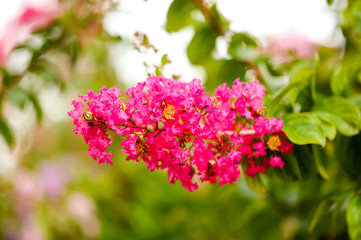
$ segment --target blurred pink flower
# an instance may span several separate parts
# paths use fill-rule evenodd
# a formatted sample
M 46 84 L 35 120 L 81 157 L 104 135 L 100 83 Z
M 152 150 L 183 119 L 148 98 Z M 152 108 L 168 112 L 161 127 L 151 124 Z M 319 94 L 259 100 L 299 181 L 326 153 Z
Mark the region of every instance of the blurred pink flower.
M 317 45 L 309 40 L 306 36 L 300 33 L 294 31 L 290 31 L 286 33 L 278 36 L 270 37 L 268 46 L 264 49 L 264 53 L 272 55 L 276 63 L 285 63 L 290 61 L 294 57 L 303 59 L 308 58 L 312 58 L 317 50 Z
M 42 232 L 37 225 L 34 220 L 34 209 L 36 205 L 42 198 L 42 194 L 41 190 L 39 186 L 39 182 L 35 175 L 31 172 L 27 170 L 23 169 L 18 169 L 15 176 L 14 181 L 14 204 L 20 224 L 17 226 L 12 226 L 11 223 L 5 231 L 5 239 L 28 240 L 40 240 L 45 239 Z
M 68 180 L 68 178 L 67 174 L 63 168 L 58 164 L 52 163 L 45 163 L 41 168 L 41 170 L 39 176 L 40 184 L 45 195 L 54 200 L 60 197 L 64 192 L 66 188 L 66 184 Z
M 42 193 L 39 187 L 39 183 L 37 178 L 30 172 L 23 169 L 17 171 L 14 182 L 14 188 L 16 203 L 16 207 L 18 212 L 22 217 L 26 217 L 32 210 L 34 204 L 42 198 Z
M 96 206 L 94 201 L 87 195 L 80 192 L 76 192 L 71 194 L 68 198 L 66 203 L 68 212 L 71 217 L 77 221 L 81 228 L 84 234 L 89 237 L 97 237 L 100 233 L 101 228 L 101 224 L 96 215 Z
M 57 11 L 58 5 L 57 0 L 50 0 L 37 6 L 29 6 L 31 5 L 24 6 L 20 14 L 7 24 L 5 31 L 1 33 L 0 38 L 0 64 L 3 65 L 7 59 L 13 49 L 18 45 L 22 43 L 27 40 L 31 33 L 39 29 L 43 28 L 47 26 L 55 19 Z
M 18 240 L 41 240 L 45 239 L 42 232 L 40 230 L 38 226 L 36 225 L 35 220 L 36 219 L 28 219 L 27 221 L 23 222 L 21 230 L 18 236 L 17 237 Z

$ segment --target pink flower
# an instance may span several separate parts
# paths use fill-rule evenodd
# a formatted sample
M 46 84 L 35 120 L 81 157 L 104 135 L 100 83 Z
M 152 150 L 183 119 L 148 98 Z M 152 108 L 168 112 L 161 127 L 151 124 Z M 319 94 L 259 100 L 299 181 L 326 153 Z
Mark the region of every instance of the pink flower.
M 138 161 L 139 155 L 136 150 L 135 148 L 136 144 L 137 136 L 135 135 L 129 137 L 123 141 L 122 141 L 120 145 L 124 148 L 119 152 L 127 153 L 126 154 L 128 155 L 126 159 L 129 160 L 131 160 Z
M 71 102 L 75 109 L 68 111 L 76 126 L 74 132 L 82 134 L 89 147 L 88 153 L 97 161 L 111 163 L 111 152 L 106 152 L 107 148 L 112 142 L 112 135 L 124 138 L 120 145 L 124 148 L 120 151 L 127 154 L 127 160 L 144 161 L 151 172 L 157 169 L 167 169 L 169 183 L 175 184 L 178 180 L 186 190 L 193 191 L 198 188 L 198 184 L 194 176 L 198 176 L 200 181 L 214 183 L 219 181 L 220 185 L 233 183 L 238 180 L 240 173 L 239 165 L 244 161 L 248 161 L 250 167 L 246 170 L 246 174 L 253 177 L 260 172 L 265 173 L 270 166 L 282 167 L 283 162 L 276 156 L 277 152 L 286 153 L 292 151 L 292 144 L 288 144 L 285 136 L 282 132 L 283 124 L 281 119 L 267 119 L 259 109 L 263 109 L 263 98 L 265 94 L 265 88 L 256 80 L 246 83 L 235 80 L 232 89 L 223 84 L 215 90 L 216 99 L 212 100 L 209 94 L 204 93 L 205 88 L 200 85 L 200 80 L 196 79 L 189 83 L 184 83 L 171 79 L 160 77 L 149 77 L 147 81 L 127 90 L 128 102 L 120 96 L 120 91 L 116 87 L 108 89 L 104 87 L 97 94 L 91 90 L 85 95 L 80 97 L 84 103 L 76 101 Z M 272 154 L 271 159 L 265 157 Z
M 237 181 L 240 175 L 240 170 L 238 166 L 241 160 L 242 154 L 239 152 L 232 149 L 228 155 L 226 156 L 228 157 L 222 157 L 218 159 L 217 164 L 219 168 L 218 173 L 220 185 L 233 183 L 233 182 Z
M 269 166 L 269 163 L 267 158 L 264 158 L 262 162 L 261 162 L 256 165 L 254 161 L 253 160 L 249 160 L 250 167 L 246 169 L 246 175 L 250 177 L 255 177 L 259 172 L 264 173 L 266 173 Z
M 264 52 L 269 54 L 273 56 L 274 60 L 278 63 L 285 63 L 290 61 L 294 57 L 303 59 L 308 58 L 312 58 L 317 50 L 316 44 L 311 42 L 305 35 L 292 31 L 289 32 L 277 37 L 271 37 L 269 40 L 269 44 L 264 51 Z
M 45 27 L 51 24 L 56 17 L 58 4 L 56 0 L 48 0 L 45 4 L 37 6 L 26 6 L 17 17 L 7 24 L 5 31 L 1 34 L 0 41 L 0 64 L 3 65 L 7 59 L 12 50 L 18 45 L 26 41 L 33 32 L 37 30 Z
M 194 171 L 190 165 L 188 164 L 183 165 L 175 164 L 171 164 L 168 169 L 168 179 L 170 183 L 174 184 L 177 182 L 174 180 L 180 180 L 181 183 L 184 188 L 189 191 L 194 191 L 198 188 L 198 184 L 193 182 L 192 183 L 193 174 L 194 176 Z
M 246 172 L 247 176 L 251 177 L 255 177 L 259 171 L 258 172 L 258 168 L 255 165 L 254 161 L 249 161 L 250 165 L 251 166 L 247 168 L 245 172 Z
M 52 199 L 56 199 L 58 198 L 64 193 L 68 179 L 67 175 L 62 167 L 56 164 L 52 163 L 44 163 L 41 168 L 39 176 L 40 176 L 41 183 L 42 189 L 46 195 Z
M 286 154 L 286 155 L 291 153 L 292 151 L 293 153 L 293 144 L 289 142 L 286 140 L 281 139 L 281 145 L 279 147 L 279 151 L 284 154 Z
M 276 167 L 283 168 L 284 164 L 284 163 L 279 156 L 272 156 L 271 155 L 270 160 L 269 162 L 272 167 Z
M 111 145 L 112 141 L 107 134 L 107 130 L 113 130 L 122 136 L 123 132 L 119 126 L 125 123 L 130 118 L 124 111 L 125 106 L 123 102 L 120 98 L 120 92 L 118 88 L 114 87 L 107 90 L 105 87 L 100 90 L 100 93 L 95 94 L 92 90 L 89 90 L 87 95 L 82 95 L 78 96 L 89 106 L 84 112 L 83 109 L 86 105 L 78 101 L 73 101 L 72 105 L 76 108 L 68 112 L 69 116 L 73 118 L 76 126 L 74 133 L 79 133 L 83 135 L 85 141 L 89 146 L 88 154 L 93 157 L 93 159 L 100 163 L 104 162 L 112 164 L 111 157 L 114 153 L 110 152 L 105 152 L 107 148 Z
M 266 154 L 263 143 L 262 142 L 258 142 L 254 144 L 253 143 L 253 147 L 256 151 L 254 152 L 256 157 L 262 156 L 266 155 Z
M 218 98 L 223 102 L 228 102 L 231 97 L 231 93 L 232 93 L 231 89 L 228 87 L 226 83 L 221 84 L 223 85 L 218 86 L 218 87 L 214 92 L 214 94 L 217 100 Z
M 275 118 L 269 119 L 263 116 L 261 116 L 257 118 L 253 124 L 255 131 L 259 136 L 264 135 L 268 133 L 274 133 L 272 132 L 278 133 L 282 131 L 283 127 L 283 123 L 281 119 L 277 119 Z

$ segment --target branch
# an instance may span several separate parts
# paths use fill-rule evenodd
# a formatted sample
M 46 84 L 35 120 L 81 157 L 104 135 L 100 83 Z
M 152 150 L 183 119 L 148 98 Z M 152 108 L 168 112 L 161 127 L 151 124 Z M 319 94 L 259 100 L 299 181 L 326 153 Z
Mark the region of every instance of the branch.
M 206 4 L 204 0 L 193 0 L 194 4 L 195 3 L 202 13 L 206 20 L 216 31 L 218 34 L 223 36 L 225 35 L 225 31 L 219 22 L 216 17 L 212 12 L 211 10 Z

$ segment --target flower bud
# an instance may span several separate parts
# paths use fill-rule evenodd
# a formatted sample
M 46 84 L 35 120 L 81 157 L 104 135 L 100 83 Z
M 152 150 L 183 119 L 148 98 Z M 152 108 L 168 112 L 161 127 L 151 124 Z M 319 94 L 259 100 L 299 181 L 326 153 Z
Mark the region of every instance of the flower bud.
M 151 132 L 155 130 L 154 126 L 150 124 L 149 123 L 146 127 L 146 131 L 149 132 Z
M 94 119 L 94 114 L 93 116 L 92 112 L 88 111 L 87 112 L 83 112 L 82 115 L 84 119 L 84 120 L 89 121 L 93 121 Z

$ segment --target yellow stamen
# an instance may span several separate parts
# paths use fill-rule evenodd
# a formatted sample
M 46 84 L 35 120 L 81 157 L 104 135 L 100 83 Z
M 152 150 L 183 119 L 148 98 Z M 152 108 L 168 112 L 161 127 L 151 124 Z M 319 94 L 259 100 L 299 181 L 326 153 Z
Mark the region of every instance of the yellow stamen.
M 256 109 L 256 113 L 261 116 L 265 115 L 265 113 L 267 109 L 266 107 L 260 107 Z
M 267 144 L 269 148 L 273 151 L 279 151 L 278 147 L 282 144 L 281 143 L 280 139 L 278 135 L 274 136 L 272 136 L 268 139 Z
M 164 109 L 163 112 L 163 117 L 166 119 L 174 119 L 174 115 L 176 112 L 176 110 L 174 106 L 172 105 L 167 104 Z
M 141 153 L 139 154 L 144 154 L 148 152 L 148 149 L 146 145 L 146 141 L 143 137 L 142 135 L 138 135 L 136 140 L 135 147 L 136 152 Z

